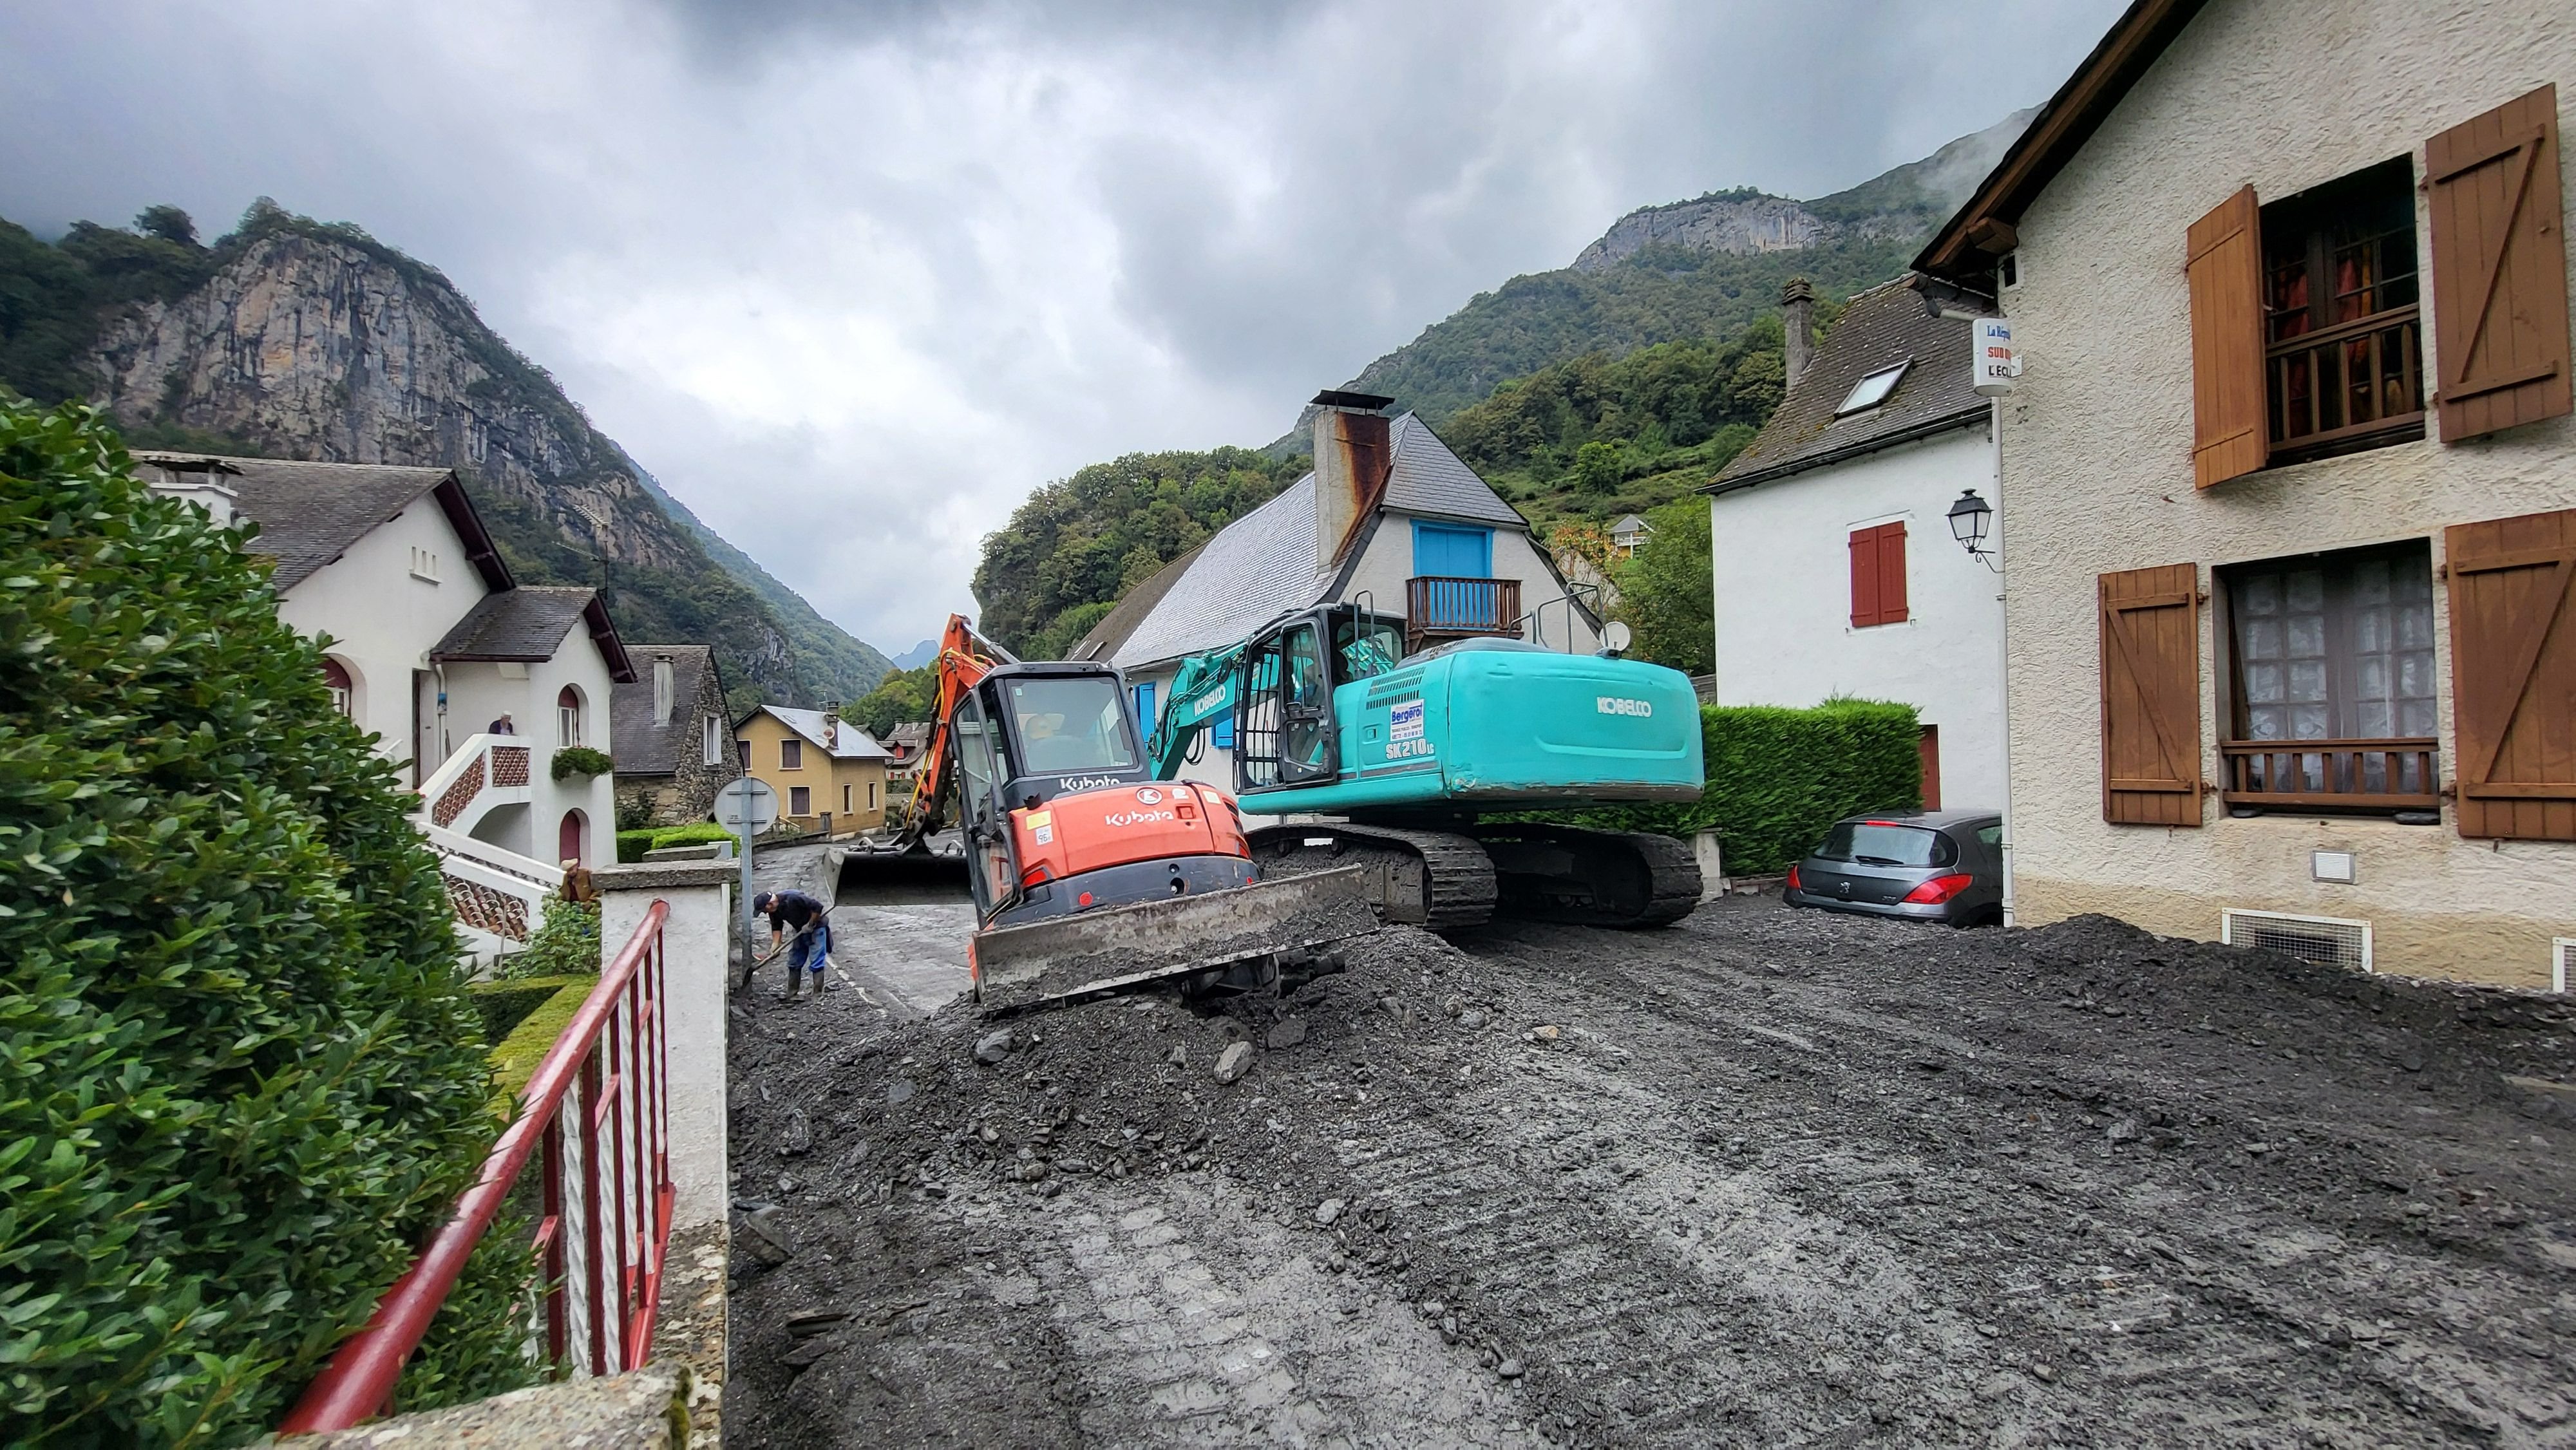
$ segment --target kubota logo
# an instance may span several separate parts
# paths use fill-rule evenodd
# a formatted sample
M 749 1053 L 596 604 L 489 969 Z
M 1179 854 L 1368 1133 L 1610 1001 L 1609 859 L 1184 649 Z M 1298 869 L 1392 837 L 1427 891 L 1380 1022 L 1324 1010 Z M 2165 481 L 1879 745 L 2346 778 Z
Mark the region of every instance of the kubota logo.
M 1159 790 L 1149 787 L 1140 789 L 1136 793 L 1135 798 L 1139 803 L 1150 806 L 1160 804 L 1163 799 L 1163 795 Z
M 1112 813 L 1104 817 L 1104 824 L 1116 827 L 1127 827 L 1163 821 L 1174 821 L 1178 819 L 1173 811 L 1163 810 L 1159 811 L 1136 811 Z
M 1596 711 L 1601 714 L 1634 717 L 1649 717 L 1653 714 L 1650 701 L 1625 697 L 1603 696 L 1596 698 Z
M 1074 792 L 1113 786 L 1121 783 L 1114 777 L 1079 776 L 1075 777 L 1057 777 L 1055 784 L 1060 791 Z

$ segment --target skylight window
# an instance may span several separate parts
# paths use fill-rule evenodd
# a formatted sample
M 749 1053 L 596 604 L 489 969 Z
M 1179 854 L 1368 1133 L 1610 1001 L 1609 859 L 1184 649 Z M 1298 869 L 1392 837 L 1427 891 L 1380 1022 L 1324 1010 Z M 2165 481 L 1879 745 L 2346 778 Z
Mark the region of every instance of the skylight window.
M 1878 407 L 1891 395 L 1912 362 L 1910 358 L 1893 366 L 1870 373 L 1859 381 L 1836 410 L 1837 419 Z

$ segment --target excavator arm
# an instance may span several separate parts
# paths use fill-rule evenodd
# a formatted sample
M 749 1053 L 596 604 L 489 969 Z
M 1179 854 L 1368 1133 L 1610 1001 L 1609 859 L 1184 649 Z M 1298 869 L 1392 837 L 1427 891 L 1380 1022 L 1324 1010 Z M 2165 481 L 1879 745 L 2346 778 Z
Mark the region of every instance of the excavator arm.
M 1169 689 L 1169 701 L 1148 745 L 1148 760 L 1157 779 L 1176 779 L 1203 727 L 1233 711 L 1243 644 L 1185 658 Z
M 952 722 L 958 704 L 996 665 L 1017 662 L 1009 652 L 977 634 L 964 615 L 950 615 L 935 663 L 938 694 L 930 738 L 914 775 L 914 788 L 908 821 L 894 844 L 896 850 L 916 850 L 945 822 L 941 819 L 953 780 L 955 756 Z

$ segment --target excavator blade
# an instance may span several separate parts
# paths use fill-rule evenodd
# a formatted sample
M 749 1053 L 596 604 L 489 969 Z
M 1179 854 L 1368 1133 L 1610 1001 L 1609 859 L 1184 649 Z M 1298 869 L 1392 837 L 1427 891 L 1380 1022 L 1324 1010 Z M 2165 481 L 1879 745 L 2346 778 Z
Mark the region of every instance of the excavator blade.
M 978 1000 L 988 1016 L 1007 1015 L 1066 1000 L 1104 994 L 1164 979 L 1218 976 L 1259 979 L 1280 961 L 1377 929 L 1358 869 L 1343 869 L 1256 883 L 1242 888 L 1158 899 L 982 932 L 972 939 L 970 957 Z

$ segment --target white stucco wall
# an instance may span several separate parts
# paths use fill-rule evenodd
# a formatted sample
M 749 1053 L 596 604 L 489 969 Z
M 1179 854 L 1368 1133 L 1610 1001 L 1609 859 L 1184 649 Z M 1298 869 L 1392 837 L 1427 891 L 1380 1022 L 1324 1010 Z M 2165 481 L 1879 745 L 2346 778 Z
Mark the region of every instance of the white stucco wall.
M 363 536 L 341 556 L 290 588 L 279 602 L 279 618 L 308 636 L 328 633 L 335 639 L 328 652 L 348 669 L 353 679 L 352 716 L 361 729 L 379 736 L 378 747 L 389 759 L 404 761 L 413 758 L 412 670 L 428 668 L 428 650 L 489 591 L 433 495 L 423 494 L 394 519 Z M 411 552 L 416 546 L 437 556 L 438 580 L 427 581 L 411 573 Z M 448 746 L 481 726 L 456 719 L 451 711 Z
M 565 811 L 579 808 L 587 818 L 584 864 L 595 866 L 614 861 L 615 802 L 613 776 L 553 780 L 550 769 L 553 753 L 561 745 L 556 700 L 567 683 L 579 690 L 584 700 L 583 743 L 614 756 L 609 703 L 613 682 L 606 662 L 584 623 L 576 620 L 553 659 L 525 664 L 462 662 L 445 665 L 452 732 L 457 742 L 482 730 L 503 711 L 512 715 L 517 736 L 532 745 L 531 802 L 527 809 L 495 820 L 489 830 L 477 829 L 477 836 L 551 864 L 558 860 L 559 827 Z
M 1994 458 L 1987 428 L 1978 425 L 1711 498 L 1718 704 L 1810 707 L 1835 694 L 1883 699 L 1916 705 L 1925 724 L 1938 727 L 1941 804 L 1946 808 L 2002 808 L 2004 801 L 2001 578 L 1955 543 L 1946 512 L 1964 488 L 1994 498 Z M 1901 521 L 1905 524 L 1908 620 L 1865 628 L 1852 625 L 1849 537 L 1855 529 Z
M 2158 931 L 2215 939 L 2224 905 L 2370 920 L 2381 969 L 2546 986 L 2551 935 L 2576 935 L 2576 844 L 2462 841 L 2448 809 L 2439 829 L 2368 819 L 2227 818 L 2213 797 L 2201 829 L 2118 827 L 2101 819 L 2096 575 L 2107 571 L 2194 561 L 2206 588 L 2212 565 L 2393 540 L 2430 538 L 2438 567 L 2445 525 L 2576 506 L 2576 421 L 2564 417 L 2451 446 L 2427 440 L 2247 476 L 2195 492 L 2185 229 L 2244 184 L 2273 200 L 2397 155 L 2411 155 L 2420 181 L 2425 139 L 2548 81 L 2576 101 L 2576 33 L 2563 0 L 2220 0 L 2197 17 L 2019 222 L 2021 286 L 2003 295 L 2027 369 L 2004 414 L 2004 473 L 2014 540 L 2008 600 L 2018 915 L 2029 922 L 2104 910 Z M 2443 774 L 2456 758 L 2446 601 L 2436 588 Z M 2203 777 L 2217 781 L 2222 727 L 2207 677 L 2219 657 L 2203 614 Z M 2360 882 L 2334 886 L 2309 879 L 2313 849 L 2352 850 Z M 2430 264 L 2418 195 L 2419 254 Z
M 1519 581 L 1523 613 L 1543 609 L 1542 627 L 1524 630 L 1523 638 L 1536 638 L 1551 648 L 1586 654 L 1599 648 L 1598 632 L 1576 612 L 1562 606 L 1564 595 L 1545 554 L 1523 529 L 1425 517 L 1420 521 L 1456 527 L 1492 527 L 1492 577 Z M 1340 599 L 1354 602 L 1364 590 L 1370 594 L 1373 609 L 1399 616 L 1406 612 L 1406 581 L 1421 572 L 1414 565 L 1414 516 L 1389 510 L 1383 515 Z

